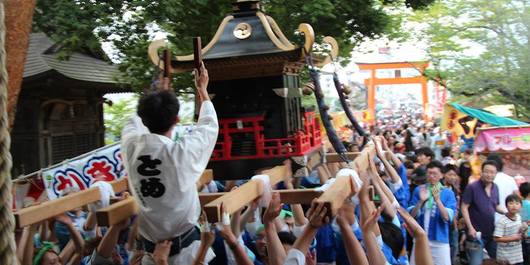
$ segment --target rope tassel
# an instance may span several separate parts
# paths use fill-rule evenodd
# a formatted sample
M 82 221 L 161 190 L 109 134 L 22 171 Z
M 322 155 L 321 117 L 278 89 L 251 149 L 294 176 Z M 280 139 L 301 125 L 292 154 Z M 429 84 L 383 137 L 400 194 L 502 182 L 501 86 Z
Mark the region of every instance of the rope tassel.
M 17 264 L 16 259 L 16 247 L 14 239 L 14 218 L 11 211 L 12 202 L 11 185 L 11 173 L 12 161 L 10 151 L 10 138 L 7 111 L 7 80 L 8 78 L 6 64 L 6 55 L 5 45 L 6 41 L 5 36 L 6 35 L 4 2 L 0 0 L 0 114 L 0 190 L 0 198 L 1 202 L 0 211 L 0 264 L 11 265 Z

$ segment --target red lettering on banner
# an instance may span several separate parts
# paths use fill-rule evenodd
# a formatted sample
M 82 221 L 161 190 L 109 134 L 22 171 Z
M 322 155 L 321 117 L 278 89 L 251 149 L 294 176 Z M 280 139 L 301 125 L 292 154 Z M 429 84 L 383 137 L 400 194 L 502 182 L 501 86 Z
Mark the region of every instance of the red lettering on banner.
M 61 191 L 64 190 L 69 187 L 75 188 L 75 185 L 77 185 L 80 191 L 86 189 L 86 186 L 80 177 L 76 173 L 72 172 L 67 172 L 66 175 L 60 174 L 56 175 L 56 180 L 59 184 L 56 184 L 56 190 L 59 195 Z
M 116 178 L 115 177 L 112 173 L 112 166 L 107 163 L 106 161 L 102 161 L 100 162 L 96 162 L 92 163 L 92 167 L 87 170 L 87 174 L 91 175 L 93 179 L 100 181 L 112 181 Z
M 57 191 L 60 191 L 66 189 L 67 186 L 73 187 L 71 180 L 66 178 L 66 177 L 62 175 L 58 175 L 60 176 L 57 176 L 57 181 L 58 179 L 59 184 L 57 188 Z

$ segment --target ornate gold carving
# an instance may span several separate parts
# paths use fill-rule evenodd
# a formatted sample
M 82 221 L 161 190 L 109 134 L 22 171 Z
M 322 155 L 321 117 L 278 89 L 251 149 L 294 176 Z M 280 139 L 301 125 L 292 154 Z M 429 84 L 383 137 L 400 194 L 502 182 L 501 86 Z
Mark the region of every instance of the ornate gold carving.
M 272 29 L 268 19 L 267 18 L 262 12 L 256 12 L 256 14 L 260 20 L 265 30 L 267 35 L 274 44 L 280 49 L 286 51 L 290 51 L 296 48 L 295 47 L 295 46 L 291 44 L 287 44 L 281 41 Z
M 330 36 L 327 36 L 323 38 L 323 42 L 329 44 L 331 47 L 330 55 L 332 60 L 336 60 L 338 57 L 339 51 L 339 47 L 338 43 L 334 38 Z
M 152 63 L 157 66 L 161 69 L 164 69 L 164 60 L 159 56 L 158 52 L 159 48 L 166 47 L 167 47 L 167 40 L 165 39 L 162 39 L 151 42 L 148 48 L 148 56 Z
M 236 25 L 235 29 L 234 27 L 233 35 L 238 39 L 242 40 L 247 38 L 251 36 L 252 32 L 252 28 L 250 24 L 244 22 Z
M 330 54 L 326 56 L 323 60 L 319 62 L 315 62 L 315 65 L 319 67 L 323 67 L 325 65 L 330 63 L 338 58 L 339 51 L 339 47 L 338 43 L 334 38 L 330 36 L 327 36 L 323 38 L 323 43 L 328 44 L 331 46 Z
M 166 44 L 167 40 L 163 39 L 161 40 L 153 41 L 148 48 L 148 55 L 152 63 L 160 67 L 160 69 L 164 69 L 164 65 L 163 60 L 159 57 L 158 50 L 159 48 L 168 46 Z M 206 46 L 202 48 L 201 52 L 203 55 L 212 48 L 214 44 L 218 42 L 228 22 L 234 18 L 232 15 L 230 15 L 225 17 L 219 26 L 214 36 L 210 42 Z M 179 56 L 175 57 L 177 61 L 193 61 L 193 54 L 189 54 L 191 55 Z M 186 71 L 185 69 L 173 68 L 172 71 L 174 73 L 181 73 Z
M 266 16 L 267 20 L 269 23 L 272 29 L 275 34 L 284 45 L 290 49 L 294 49 L 296 48 L 285 36 L 273 18 L 269 16 Z
M 298 31 L 304 34 L 305 39 L 304 48 L 304 52 L 306 53 L 310 53 L 315 40 L 315 36 L 314 31 L 311 25 L 306 23 L 301 23 L 299 26 Z

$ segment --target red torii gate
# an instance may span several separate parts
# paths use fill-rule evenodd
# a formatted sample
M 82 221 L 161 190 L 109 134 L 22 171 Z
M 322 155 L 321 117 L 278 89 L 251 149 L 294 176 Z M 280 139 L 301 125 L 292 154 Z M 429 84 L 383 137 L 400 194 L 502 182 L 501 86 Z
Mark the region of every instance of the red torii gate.
M 376 108 L 375 97 L 376 87 L 379 85 L 411 84 L 421 84 L 422 90 L 422 103 L 424 115 L 424 119 L 427 119 L 426 112 L 429 101 L 427 87 L 427 79 L 422 74 L 429 65 L 429 61 L 417 61 L 415 62 L 399 62 L 377 63 L 356 63 L 360 70 L 370 70 L 370 78 L 364 80 L 364 82 L 368 89 L 368 105 L 366 121 L 372 125 L 375 121 L 375 106 Z M 420 73 L 419 76 L 413 77 L 405 77 L 397 76 L 389 78 L 376 78 L 376 71 L 381 69 L 415 69 Z

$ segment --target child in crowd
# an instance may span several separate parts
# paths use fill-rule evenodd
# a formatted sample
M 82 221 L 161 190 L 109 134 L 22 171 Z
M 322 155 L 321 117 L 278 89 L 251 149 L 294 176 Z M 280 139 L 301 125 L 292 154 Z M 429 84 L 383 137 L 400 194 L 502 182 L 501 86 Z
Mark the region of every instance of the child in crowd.
M 527 224 L 527 226 L 530 225 L 530 183 L 526 181 L 526 183 L 521 184 L 519 188 L 520 195 L 522 196 L 522 205 L 521 216 L 522 222 Z M 523 240 L 523 257 L 525 264 L 530 264 L 530 231 L 528 231 L 527 236 L 525 240 Z
M 494 238 L 497 243 L 497 261 L 502 262 L 507 262 L 511 265 L 523 265 L 523 255 L 521 241 L 524 237 L 523 233 L 524 231 L 519 213 L 521 209 L 521 199 L 516 195 L 511 194 L 506 198 L 505 202 L 508 212 L 499 219 L 495 225 Z

